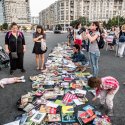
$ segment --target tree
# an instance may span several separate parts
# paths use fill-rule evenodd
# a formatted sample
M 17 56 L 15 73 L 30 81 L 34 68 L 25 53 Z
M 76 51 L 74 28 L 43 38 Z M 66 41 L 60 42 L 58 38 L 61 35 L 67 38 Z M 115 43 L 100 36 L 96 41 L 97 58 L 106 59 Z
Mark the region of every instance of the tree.
M 120 16 L 116 16 L 118 17 L 113 17 L 111 20 L 110 18 L 106 25 L 107 28 L 111 28 L 113 26 L 120 26 L 124 24 L 125 24 L 125 18 Z
M 62 28 L 60 24 L 59 24 L 57 25 L 56 25 L 55 29 L 60 30 L 62 30 Z
M 84 17 L 80 17 L 79 19 L 75 20 L 70 23 L 71 26 L 75 27 L 75 25 L 79 22 L 81 22 L 82 26 L 88 25 L 86 26 L 90 25 L 90 21 L 89 23 L 88 18 Z
M 3 29 L 1 24 L 0 26 L 0 30 L 2 30 Z
M 6 23 L 5 22 L 2 26 L 2 27 L 4 30 L 8 30 L 8 24 Z
M 27 31 L 27 27 L 23 26 L 22 29 L 22 30 Z

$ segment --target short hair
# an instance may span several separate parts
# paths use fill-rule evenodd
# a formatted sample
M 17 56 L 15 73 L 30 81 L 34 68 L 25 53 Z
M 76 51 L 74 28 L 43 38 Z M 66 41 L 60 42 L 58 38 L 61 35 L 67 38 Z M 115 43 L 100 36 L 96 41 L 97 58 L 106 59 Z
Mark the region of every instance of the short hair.
M 18 26 L 17 23 L 13 22 L 12 22 L 10 26 L 11 29 L 13 26 Z
M 74 47 L 79 50 L 77 51 L 80 51 L 80 46 L 77 44 L 73 45 L 73 47 Z
M 125 24 L 123 25 L 122 25 L 121 29 L 124 30 L 125 30 Z
M 102 82 L 100 78 L 94 77 L 92 77 L 88 79 L 88 86 L 92 88 L 98 88 Z

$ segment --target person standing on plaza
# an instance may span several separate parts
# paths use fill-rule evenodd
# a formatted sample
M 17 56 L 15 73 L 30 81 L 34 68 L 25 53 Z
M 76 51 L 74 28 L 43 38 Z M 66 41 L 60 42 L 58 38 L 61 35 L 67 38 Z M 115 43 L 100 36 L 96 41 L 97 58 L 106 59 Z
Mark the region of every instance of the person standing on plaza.
M 15 22 L 13 22 L 10 27 L 11 27 L 11 30 L 7 32 L 6 36 L 5 37 L 5 49 L 6 53 L 10 54 L 9 55 L 10 61 L 10 74 L 12 75 L 14 71 L 14 70 L 19 69 L 21 69 L 21 72 L 25 72 L 24 65 L 23 67 L 23 62 L 24 54 L 26 50 L 25 39 L 23 33 L 19 31 L 18 26 Z
M 92 68 L 93 76 L 96 77 L 98 76 L 99 69 L 98 65 L 100 54 L 100 52 L 97 41 L 99 41 L 100 37 L 100 31 L 99 33 L 100 29 L 99 24 L 98 22 L 93 22 L 90 27 L 91 34 L 87 29 L 86 34 L 86 35 L 90 43 L 89 47 L 90 59 L 91 66 Z
M 78 22 L 75 27 L 74 32 L 74 44 L 78 44 L 80 46 L 80 50 L 81 49 L 83 37 L 82 33 L 80 34 L 78 33 L 80 30 L 82 26 L 80 22 Z
M 125 49 L 125 23 L 121 28 L 121 30 L 119 34 L 119 41 L 118 54 L 119 57 L 123 57 L 123 56 Z
M 43 70 L 44 66 L 44 52 L 45 54 L 47 50 L 46 43 L 46 34 L 45 34 L 43 29 L 41 25 L 37 25 L 36 30 L 36 31 L 33 35 L 33 40 L 34 44 L 33 53 L 35 53 L 36 56 L 36 60 L 37 70 Z M 40 58 L 41 60 L 41 68 L 40 65 Z

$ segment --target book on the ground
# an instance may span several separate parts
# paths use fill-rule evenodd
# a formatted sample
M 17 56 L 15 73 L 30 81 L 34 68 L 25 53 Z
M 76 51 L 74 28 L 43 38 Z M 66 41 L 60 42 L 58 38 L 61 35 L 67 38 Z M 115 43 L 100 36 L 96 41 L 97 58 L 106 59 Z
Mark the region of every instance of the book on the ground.
M 3 125 L 20 125 L 20 120 L 16 121 L 9 123 Z
M 81 125 L 86 124 L 92 121 L 96 118 L 96 116 L 93 111 L 89 109 L 90 110 L 84 111 L 83 112 L 79 114 L 78 119 L 78 120 Z
M 55 104 L 58 104 L 60 106 L 67 106 L 61 101 L 63 100 L 57 100 L 56 99 Z
M 35 123 L 38 124 L 40 124 L 42 122 L 46 115 L 46 113 L 40 113 L 39 111 L 35 113 L 30 120 Z
M 91 109 L 89 110 L 93 110 L 95 108 L 89 105 L 88 105 L 84 107 L 83 106 L 83 110 L 87 111 L 87 110 Z
M 48 114 L 48 121 L 51 122 L 57 122 L 61 121 L 61 119 L 60 114 Z
M 63 113 L 61 114 L 62 118 L 62 122 L 71 122 L 69 123 L 73 122 L 76 122 L 76 118 L 74 114 L 73 113 L 65 114 Z
M 73 106 L 63 106 L 62 109 L 62 113 L 65 114 L 70 113 L 74 113 L 74 109 Z

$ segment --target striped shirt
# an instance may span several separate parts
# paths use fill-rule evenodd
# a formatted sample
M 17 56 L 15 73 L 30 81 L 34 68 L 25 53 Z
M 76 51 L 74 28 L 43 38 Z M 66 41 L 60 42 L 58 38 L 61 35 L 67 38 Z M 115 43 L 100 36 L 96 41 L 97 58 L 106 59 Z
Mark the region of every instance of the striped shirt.
M 102 90 L 108 90 L 106 91 L 116 90 L 119 86 L 119 82 L 114 78 L 110 76 L 105 77 L 101 78 L 102 84 L 101 84 L 99 89 L 96 90 L 96 93 L 98 96 L 101 91 Z

